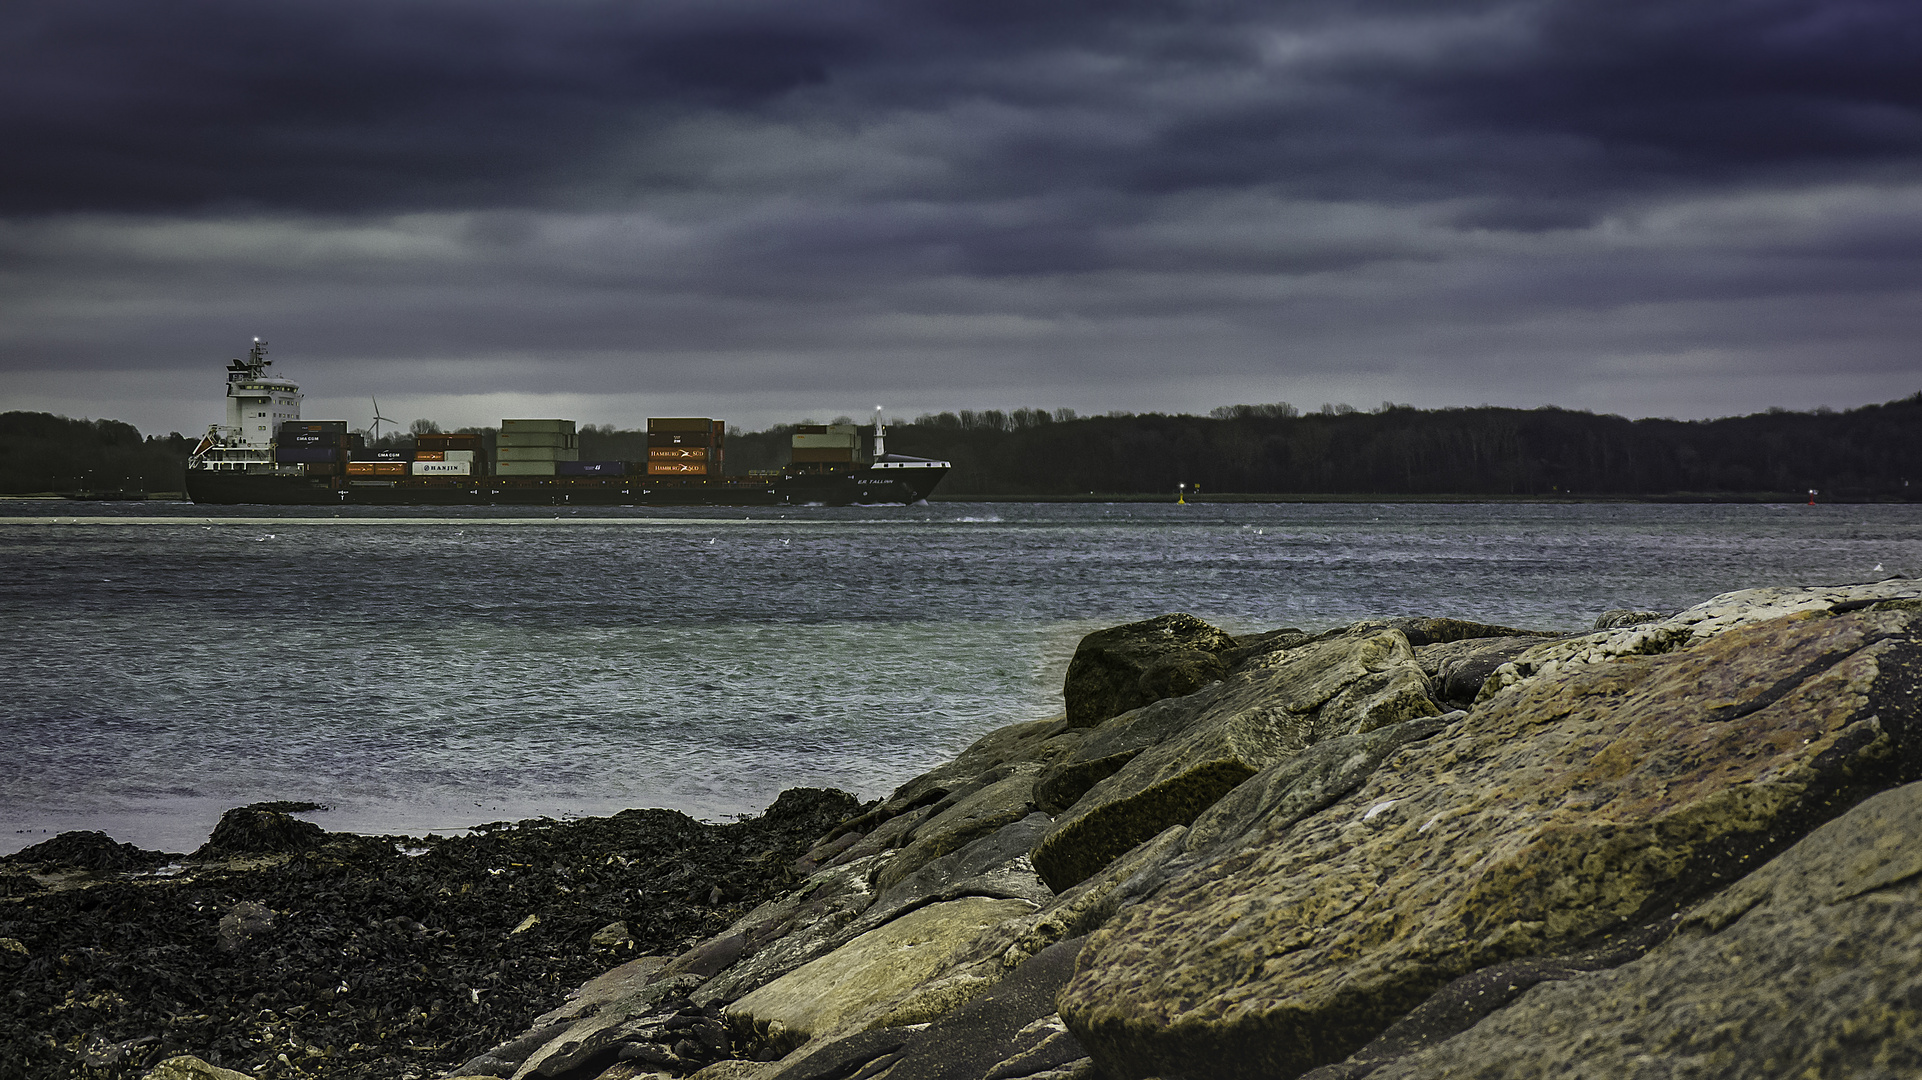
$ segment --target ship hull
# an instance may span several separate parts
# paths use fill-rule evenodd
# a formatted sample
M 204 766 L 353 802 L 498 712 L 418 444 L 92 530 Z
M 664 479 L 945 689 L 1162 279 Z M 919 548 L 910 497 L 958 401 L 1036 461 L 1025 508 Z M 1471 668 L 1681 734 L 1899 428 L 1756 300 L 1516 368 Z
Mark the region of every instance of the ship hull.
M 946 469 L 856 469 L 845 472 L 792 474 L 779 477 L 655 478 L 644 476 L 592 477 L 403 477 L 375 480 L 196 469 L 187 471 L 184 487 L 189 500 L 203 505 L 534 506 L 728 506 L 900 504 L 924 501 Z

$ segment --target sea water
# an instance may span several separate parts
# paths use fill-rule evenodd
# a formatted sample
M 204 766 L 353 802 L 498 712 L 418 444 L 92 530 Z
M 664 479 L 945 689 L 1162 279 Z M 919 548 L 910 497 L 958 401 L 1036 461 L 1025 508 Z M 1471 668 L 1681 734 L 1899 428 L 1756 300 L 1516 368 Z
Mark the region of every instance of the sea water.
M 269 799 L 324 803 L 310 818 L 333 830 L 428 833 L 497 820 L 667 807 L 709 820 L 757 812 L 788 786 L 830 786 L 875 798 L 1000 725 L 1058 714 L 1063 673 L 1077 641 L 1093 628 L 1185 610 L 1237 634 L 1288 626 L 1317 631 L 1370 615 L 1444 615 L 1550 631 L 1581 631 L 1607 608 L 1674 610 L 1737 587 L 1855 582 L 1922 570 L 1922 506 L 1409 504 L 941 504 L 919 507 L 639 510 L 203 508 L 183 504 L 0 503 L 0 853 L 73 829 L 97 829 L 147 848 L 195 848 L 226 808 Z

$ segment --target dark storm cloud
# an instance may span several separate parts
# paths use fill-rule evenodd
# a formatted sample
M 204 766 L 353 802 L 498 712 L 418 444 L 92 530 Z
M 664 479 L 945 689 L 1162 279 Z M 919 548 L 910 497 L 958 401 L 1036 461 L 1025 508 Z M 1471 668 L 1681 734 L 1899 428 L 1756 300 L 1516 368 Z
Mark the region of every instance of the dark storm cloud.
M 1218 4 L 720 3 L 510 2 L 506 0 L 193 0 L 183 3 L 82 0 L 16 12 L 0 51 L 1 211 L 14 214 L 67 210 L 184 210 L 244 206 L 314 212 L 555 205 L 629 196 L 652 185 L 699 183 L 667 163 L 631 153 L 666 125 L 700 114 L 866 123 L 889 114 L 990 106 L 1014 118 L 1001 129 L 954 130 L 925 150 L 950 170 L 915 189 L 947 196 L 1083 189 L 1153 193 L 1259 184 L 1314 197 L 1432 198 L 1472 192 L 1526 195 L 1514 214 L 1552 224 L 1580 218 L 1571 199 L 1649 183 L 1714 179 L 1739 169 L 1912 162 L 1922 142 L 1922 8 L 1909 2 L 1805 2 L 1249 5 Z
M 1922 7 L 1911 0 L 1369 0 L 1286 3 L 794 0 L 47 0 L 13 11 L 0 42 L 0 360 L 10 380 L 6 405 L 125 415 L 141 371 L 180 371 L 178 394 L 248 334 L 268 336 L 318 393 L 418 393 L 423 402 L 502 393 L 577 393 L 583 403 L 665 393 L 745 400 L 750 425 L 851 398 L 947 409 L 1026 405 L 1199 410 L 1230 400 L 1543 404 L 1685 415 L 1883 399 L 1915 392 L 1922 289 Z

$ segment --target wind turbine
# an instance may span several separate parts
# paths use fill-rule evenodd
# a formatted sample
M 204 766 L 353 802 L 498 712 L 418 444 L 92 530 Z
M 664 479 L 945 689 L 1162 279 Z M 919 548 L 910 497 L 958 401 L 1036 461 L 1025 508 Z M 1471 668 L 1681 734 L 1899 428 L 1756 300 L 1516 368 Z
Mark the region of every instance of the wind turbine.
M 398 427 L 395 421 L 382 416 L 378 404 L 377 398 L 370 396 L 374 407 L 374 414 L 372 419 L 371 430 L 372 442 L 377 444 L 380 439 L 379 425 L 384 422 Z

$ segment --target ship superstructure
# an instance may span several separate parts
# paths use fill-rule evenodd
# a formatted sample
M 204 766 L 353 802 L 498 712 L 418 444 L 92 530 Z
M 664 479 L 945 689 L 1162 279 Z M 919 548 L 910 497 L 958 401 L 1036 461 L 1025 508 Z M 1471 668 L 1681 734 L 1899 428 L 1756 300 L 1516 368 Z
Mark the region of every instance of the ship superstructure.
M 267 343 L 256 337 L 246 359 L 230 359 L 227 369 L 225 423 L 211 425 L 190 458 L 188 469 L 197 470 L 270 474 L 281 470 L 273 454 L 282 424 L 299 421 L 302 396 L 295 382 L 268 375 Z

